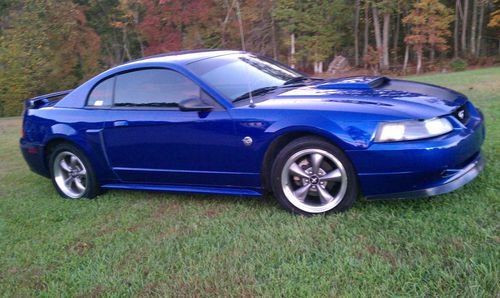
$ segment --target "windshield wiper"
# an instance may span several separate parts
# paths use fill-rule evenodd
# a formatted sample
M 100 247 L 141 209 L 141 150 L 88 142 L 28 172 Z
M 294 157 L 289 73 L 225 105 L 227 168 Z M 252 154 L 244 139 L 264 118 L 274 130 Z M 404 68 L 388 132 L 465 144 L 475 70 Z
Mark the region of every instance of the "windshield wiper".
M 177 103 L 157 102 L 152 102 L 148 103 L 115 103 L 115 106 L 124 107 L 178 107 L 178 105 Z
M 288 85 L 296 83 L 302 82 L 309 79 L 308 77 L 302 76 L 297 76 L 299 77 L 295 77 L 290 79 L 286 81 L 285 81 L 283 85 Z
M 278 88 L 278 86 L 267 86 L 269 87 L 264 87 L 256 89 L 239 96 L 232 101 L 233 103 L 236 102 L 249 98 L 251 96 L 263 95 L 264 94 L 272 91 Z
M 289 85 L 302 82 L 307 80 L 312 81 L 321 81 L 325 79 L 311 77 L 299 76 L 290 79 L 284 82 L 283 86 L 288 85 Z

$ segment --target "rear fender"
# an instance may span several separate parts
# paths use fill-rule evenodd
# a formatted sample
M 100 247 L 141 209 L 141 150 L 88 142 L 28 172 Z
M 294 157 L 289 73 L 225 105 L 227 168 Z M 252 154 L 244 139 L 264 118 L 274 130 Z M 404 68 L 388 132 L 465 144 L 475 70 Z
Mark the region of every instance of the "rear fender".
M 45 156 L 50 153 L 48 147 L 57 142 L 66 142 L 75 146 L 83 152 L 92 164 L 98 181 L 103 182 L 115 181 L 117 178 L 111 170 L 102 147 L 102 129 L 88 130 L 84 132 L 79 132 L 69 125 L 59 123 L 50 127 L 51 132 L 42 143 L 45 144 L 43 151 Z

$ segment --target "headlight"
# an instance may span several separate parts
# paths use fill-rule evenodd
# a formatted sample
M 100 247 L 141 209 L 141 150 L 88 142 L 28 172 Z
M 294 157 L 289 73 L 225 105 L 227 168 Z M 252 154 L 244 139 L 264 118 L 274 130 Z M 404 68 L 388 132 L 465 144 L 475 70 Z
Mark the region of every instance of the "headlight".
M 375 139 L 376 142 L 387 142 L 422 139 L 437 136 L 447 133 L 453 130 L 451 123 L 445 118 L 436 118 L 422 121 L 412 121 L 390 122 L 381 123 L 378 127 Z

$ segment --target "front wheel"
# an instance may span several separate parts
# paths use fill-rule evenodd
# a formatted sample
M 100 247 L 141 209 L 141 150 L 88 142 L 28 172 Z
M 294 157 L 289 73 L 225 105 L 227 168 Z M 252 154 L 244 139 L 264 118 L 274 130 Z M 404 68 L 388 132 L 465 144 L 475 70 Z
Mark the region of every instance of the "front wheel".
M 304 137 L 293 141 L 284 148 L 275 159 L 272 170 L 272 185 L 274 193 L 281 205 L 287 210 L 293 213 L 307 215 L 323 213 L 334 211 L 344 211 L 352 206 L 358 194 L 356 177 L 354 169 L 350 162 L 342 151 L 333 145 L 320 139 L 312 137 Z
M 52 181 L 56 189 L 61 196 L 68 199 L 93 198 L 98 194 L 99 188 L 96 181 L 95 174 L 90 163 L 84 154 L 77 148 L 69 144 L 62 144 L 53 149 L 50 156 L 49 164 L 51 172 Z

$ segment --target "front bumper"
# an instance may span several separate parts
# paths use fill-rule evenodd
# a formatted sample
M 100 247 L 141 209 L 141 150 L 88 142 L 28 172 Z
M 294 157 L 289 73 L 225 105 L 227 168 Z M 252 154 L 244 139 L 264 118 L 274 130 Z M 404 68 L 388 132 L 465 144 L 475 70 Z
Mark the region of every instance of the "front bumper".
M 436 186 L 423 189 L 404 192 L 376 195 L 366 197 L 374 200 L 379 199 L 391 199 L 398 198 L 396 199 L 413 198 L 426 197 L 438 195 L 450 192 L 455 190 L 463 186 L 471 181 L 479 175 L 484 168 L 484 161 L 480 154 L 476 159 L 464 168 L 460 170 L 454 175 L 453 175 L 445 182 L 441 182 Z
M 484 168 L 484 162 L 481 156 L 481 146 L 484 142 L 485 132 L 483 117 L 479 112 L 474 111 L 474 115 L 465 126 L 457 123 L 456 129 L 451 133 L 438 137 L 425 140 L 388 143 L 376 143 L 365 150 L 350 151 L 346 152 L 352 161 L 357 171 L 363 195 L 369 199 L 410 198 L 431 196 L 450 192 L 464 185 L 474 179 Z

